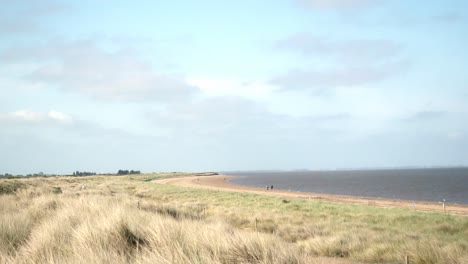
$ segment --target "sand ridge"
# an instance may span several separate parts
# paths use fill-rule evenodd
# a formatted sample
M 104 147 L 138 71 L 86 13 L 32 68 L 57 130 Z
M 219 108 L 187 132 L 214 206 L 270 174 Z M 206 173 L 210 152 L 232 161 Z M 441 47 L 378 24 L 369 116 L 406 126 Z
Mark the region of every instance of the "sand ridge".
M 217 176 L 191 176 L 179 178 L 173 178 L 156 180 L 152 181 L 159 184 L 166 184 L 215 190 L 266 195 L 291 199 L 319 200 L 336 203 L 359 205 L 388 208 L 398 208 L 418 211 L 431 212 L 436 212 L 454 215 L 459 215 L 468 216 L 468 206 L 455 204 L 446 204 L 444 209 L 442 204 L 438 203 L 425 202 L 417 201 L 397 200 L 384 199 L 338 195 L 312 193 L 298 192 L 293 192 L 282 190 L 269 190 L 232 184 L 229 180 L 238 177 L 236 176 L 215 175 Z

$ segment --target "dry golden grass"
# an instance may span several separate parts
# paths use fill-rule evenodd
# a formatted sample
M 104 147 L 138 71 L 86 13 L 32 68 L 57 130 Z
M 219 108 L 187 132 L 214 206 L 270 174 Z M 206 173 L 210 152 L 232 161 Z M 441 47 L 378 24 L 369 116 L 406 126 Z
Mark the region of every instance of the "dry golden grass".
M 0 196 L 0 263 L 270 263 L 310 263 L 387 262 L 402 262 L 405 255 L 409 255 L 413 263 L 468 263 L 468 218 L 357 206 L 337 205 L 313 201 L 291 200 L 256 195 L 203 190 L 154 184 L 148 180 L 169 175 L 141 175 L 143 176 L 64 178 L 36 178 L 16 180 L 0 180 L 0 187 L 10 191 Z

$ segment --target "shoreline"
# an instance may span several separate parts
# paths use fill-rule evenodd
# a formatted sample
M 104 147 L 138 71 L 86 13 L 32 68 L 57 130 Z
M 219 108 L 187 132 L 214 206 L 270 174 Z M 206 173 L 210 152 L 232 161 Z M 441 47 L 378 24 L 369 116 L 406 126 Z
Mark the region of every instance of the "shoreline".
M 439 204 L 442 208 L 442 202 L 437 202 L 422 200 L 416 200 L 396 199 L 380 197 L 361 196 L 355 195 L 338 194 L 322 193 L 318 193 L 302 191 L 292 191 L 281 189 L 275 189 L 275 191 L 302 194 L 305 196 L 309 195 L 322 196 L 329 196 L 347 198 L 356 198 L 366 200 L 373 200 L 382 201 L 384 200 L 398 202 L 404 202 L 409 204 L 414 202 L 416 204 L 429 204 L 434 205 Z M 249 185 L 243 185 L 230 182 L 233 178 L 244 177 L 246 176 L 234 176 L 225 182 L 236 186 L 245 187 L 249 187 L 254 188 L 258 190 L 262 190 L 262 188 L 247 186 Z M 468 204 L 450 203 L 446 202 L 445 205 L 455 207 L 459 206 L 468 208 Z
M 270 190 L 234 184 L 229 181 L 240 176 L 235 176 L 217 175 L 215 176 L 192 176 L 186 177 L 155 180 L 153 182 L 160 184 L 165 184 L 196 188 L 243 193 L 249 193 L 273 196 L 283 198 L 323 201 L 342 204 L 346 204 L 367 206 L 385 208 L 396 208 L 422 212 L 433 212 L 454 215 L 468 216 L 468 205 L 452 204 L 445 204 L 445 212 L 442 204 L 438 203 L 422 201 L 395 200 L 391 199 L 353 196 L 315 193 L 278 190 Z

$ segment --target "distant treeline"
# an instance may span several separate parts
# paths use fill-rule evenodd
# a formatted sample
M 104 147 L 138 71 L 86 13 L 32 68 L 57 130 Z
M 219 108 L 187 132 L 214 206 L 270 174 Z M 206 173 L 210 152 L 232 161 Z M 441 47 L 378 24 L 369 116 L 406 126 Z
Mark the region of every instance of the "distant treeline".
M 0 174 L 0 178 L 15 178 L 34 177 L 38 177 L 55 176 L 59 176 L 54 174 L 48 175 L 44 174 L 43 172 L 41 172 L 37 173 L 24 175 L 15 175 L 7 173 L 3 174 Z
M 17 176 L 7 173 L 3 174 L 0 174 L 0 178 L 16 178 Z
M 130 170 L 131 171 L 127 170 L 119 170 L 117 173 L 117 175 L 124 175 L 135 174 L 139 174 L 142 172 L 138 171 Z
M 7 173 L 3 174 L 0 174 L 0 178 L 18 178 L 39 177 L 46 177 L 67 176 L 86 176 L 103 175 L 107 176 L 118 175 L 124 175 L 141 174 L 141 171 L 137 170 L 118 170 L 118 172 L 116 173 L 101 173 L 82 171 L 75 171 L 70 175 L 47 174 L 45 174 L 42 172 L 32 174 L 22 175 L 15 175 Z
M 137 174 L 141 174 L 141 172 L 136 170 L 117 170 L 119 171 L 115 174 L 108 173 L 102 174 L 99 175 L 126 175 Z M 87 176 L 98 175 L 94 172 L 83 172 L 75 171 L 77 172 L 73 172 L 73 176 Z
M 87 176 L 96 175 L 96 173 L 94 172 L 85 172 L 75 171 L 77 172 L 73 172 L 73 176 Z

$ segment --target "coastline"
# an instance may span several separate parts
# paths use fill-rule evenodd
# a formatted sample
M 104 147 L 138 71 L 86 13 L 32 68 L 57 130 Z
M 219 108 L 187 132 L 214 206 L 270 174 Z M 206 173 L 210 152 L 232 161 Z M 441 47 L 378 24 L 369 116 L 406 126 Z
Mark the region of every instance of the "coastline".
M 252 187 L 234 184 L 229 181 L 240 176 L 235 176 L 217 175 L 215 176 L 192 176 L 186 177 L 155 180 L 153 182 L 160 184 L 166 184 L 187 187 L 208 189 L 213 190 L 256 194 L 273 196 L 283 198 L 322 201 L 344 204 L 358 205 L 385 208 L 396 208 L 416 211 L 421 212 L 433 212 L 454 215 L 468 216 L 468 205 L 450 204 L 445 204 L 445 212 L 442 204 L 422 201 L 415 201 L 384 199 L 376 198 L 341 195 L 315 193 L 303 192 L 293 192 L 282 190 L 266 190 L 259 188 Z

